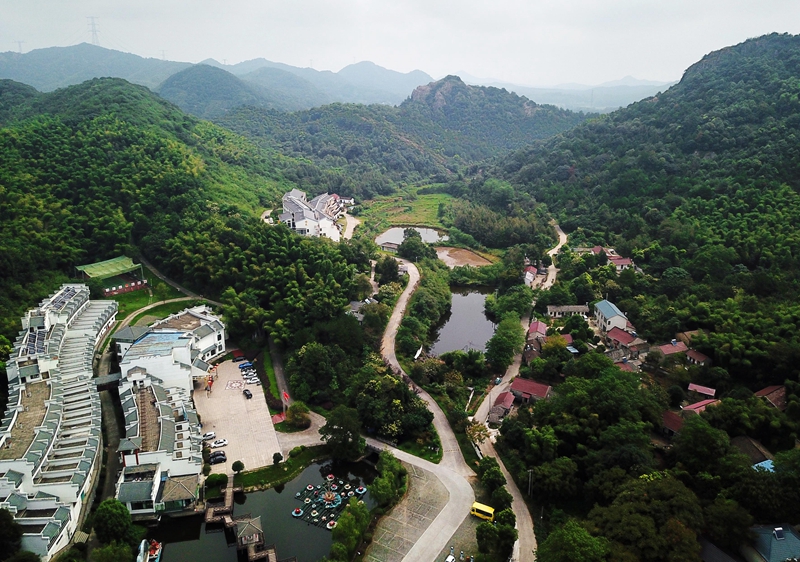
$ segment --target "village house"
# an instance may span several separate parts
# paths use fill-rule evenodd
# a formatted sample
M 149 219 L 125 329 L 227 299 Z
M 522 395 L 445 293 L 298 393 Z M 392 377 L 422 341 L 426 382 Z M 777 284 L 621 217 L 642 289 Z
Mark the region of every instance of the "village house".
M 536 267 L 529 265 L 524 268 L 523 274 L 524 278 L 524 283 L 529 286 L 533 285 L 535 281 L 537 273 Z
M 686 353 L 687 361 L 691 364 L 701 366 L 711 366 L 712 363 L 710 358 L 698 351 L 693 349 L 689 349 Z
M 523 403 L 526 404 L 540 400 L 549 398 L 552 390 L 550 386 L 527 379 L 516 377 L 512 383 L 510 390 L 513 395 Z
M 606 300 L 602 300 L 594 305 L 595 309 L 595 321 L 604 333 L 615 327 L 621 330 L 627 330 L 629 323 L 627 317 L 618 309 L 616 305 Z
M 682 412 L 683 416 L 702 413 L 708 407 L 719 403 L 719 400 L 713 399 L 706 399 L 689 405 L 682 408 Z
M 699 385 L 692 383 L 688 384 L 688 392 L 695 392 L 701 395 L 710 397 L 711 398 L 715 398 L 716 390 L 712 388 Z
M 547 316 L 551 318 L 562 318 L 577 315 L 583 316 L 585 319 L 589 313 L 589 309 L 588 305 L 547 305 Z
M 666 357 L 680 353 L 685 353 L 689 350 L 684 342 L 674 339 L 669 343 L 658 346 L 658 348 L 665 357 Z
M 767 387 L 756 392 L 755 396 L 762 398 L 768 402 L 772 406 L 781 411 L 785 410 L 787 405 L 786 396 L 786 389 L 784 385 L 776 385 Z
M 680 433 L 684 422 L 682 417 L 678 414 L 667 409 L 662 415 L 663 430 L 662 431 L 664 435 L 671 438 Z
M 503 419 L 510 411 L 513 405 L 515 397 L 511 392 L 504 392 L 499 394 L 492 407 L 489 413 L 488 422 L 493 424 L 497 424 L 501 423 Z
M 528 334 L 528 341 L 539 338 L 545 338 L 548 327 L 544 322 L 537 320 L 530 323 Z
M 788 523 L 781 526 L 771 525 L 762 525 L 749 528 L 751 533 L 755 538 L 754 543 L 743 546 L 741 552 L 746 560 L 754 562 L 787 562 L 800 558 L 800 536 Z

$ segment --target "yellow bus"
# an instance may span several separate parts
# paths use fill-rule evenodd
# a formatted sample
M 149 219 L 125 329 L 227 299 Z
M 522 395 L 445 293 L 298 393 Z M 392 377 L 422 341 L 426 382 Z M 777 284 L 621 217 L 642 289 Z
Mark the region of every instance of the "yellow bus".
M 490 522 L 494 520 L 494 508 L 477 502 L 474 502 L 470 511 L 470 514 L 482 519 L 484 519 Z

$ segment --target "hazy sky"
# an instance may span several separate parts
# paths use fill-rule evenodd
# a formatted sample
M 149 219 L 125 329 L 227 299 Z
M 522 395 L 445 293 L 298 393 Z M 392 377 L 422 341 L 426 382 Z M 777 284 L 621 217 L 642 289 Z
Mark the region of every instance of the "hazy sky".
M 0 0 L 0 51 L 17 50 L 21 40 L 23 53 L 38 48 L 91 42 L 87 17 L 95 15 L 100 45 L 145 56 L 195 62 L 210 58 L 233 63 L 259 57 L 290 64 L 337 71 L 352 62 L 367 60 L 402 73 L 419 68 L 436 78 L 458 72 L 525 85 L 552 85 L 568 82 L 596 84 L 632 75 L 636 78 L 665 81 L 679 79 L 685 69 L 708 52 L 771 32 L 800 33 L 800 0 L 280 0 Z

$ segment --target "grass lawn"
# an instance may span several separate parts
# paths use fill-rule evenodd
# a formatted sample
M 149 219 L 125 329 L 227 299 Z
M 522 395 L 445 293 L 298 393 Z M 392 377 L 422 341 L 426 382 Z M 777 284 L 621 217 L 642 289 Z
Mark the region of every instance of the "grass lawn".
M 110 297 L 103 300 L 114 300 L 118 302 L 119 306 L 117 317 L 117 321 L 121 321 L 137 310 L 152 303 L 156 297 L 151 297 L 148 289 L 141 290 Z M 166 300 L 185 296 L 176 289 L 160 280 L 149 268 L 143 267 L 144 275 L 148 282 L 148 285 L 151 290 L 157 284 L 164 285 L 165 289 L 163 294 L 158 295 L 159 300 Z
M 146 316 L 150 316 L 160 318 L 165 318 L 170 315 L 181 311 L 194 305 L 194 301 L 180 301 L 178 302 L 165 303 L 138 314 L 131 320 L 130 325 L 135 325 L 141 319 Z
M 410 198 L 405 198 L 401 195 L 375 199 L 361 212 L 360 217 L 372 222 L 386 221 L 389 225 L 426 226 L 444 228 L 438 217 L 439 203 L 448 203 L 453 198 L 448 194 L 426 194 Z
M 422 445 L 415 440 L 410 440 L 398 443 L 397 448 L 410 454 L 437 464 L 442 460 L 443 452 L 438 434 L 432 424 L 430 431 L 434 437 Z
M 304 431 L 307 429 L 300 428 L 294 427 L 288 424 L 285 421 L 274 425 L 276 431 L 282 433 L 296 433 Z
M 262 354 L 264 370 L 269 382 L 268 392 L 276 399 L 280 400 L 281 398 L 278 388 L 277 381 L 271 358 L 268 348 Z
M 327 456 L 324 445 L 309 447 L 296 456 L 290 456 L 285 462 L 251 471 L 238 474 L 234 476 L 234 482 L 236 486 L 241 486 L 245 488 L 253 488 L 266 489 L 291 480 L 304 469 L 316 460 Z

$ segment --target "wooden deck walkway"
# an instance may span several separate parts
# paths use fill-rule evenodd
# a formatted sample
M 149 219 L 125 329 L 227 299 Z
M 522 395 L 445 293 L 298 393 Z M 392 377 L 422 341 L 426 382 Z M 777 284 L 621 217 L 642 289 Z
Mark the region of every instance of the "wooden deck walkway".
M 242 487 L 234 487 L 233 484 L 234 479 L 233 474 L 229 474 L 228 483 L 224 495 L 224 501 L 223 505 L 219 505 L 211 506 L 206 509 L 205 520 L 206 524 L 213 523 L 221 523 L 227 528 L 234 528 L 240 522 L 251 519 L 249 514 L 237 518 L 233 518 L 234 494 L 242 491 Z M 246 548 L 248 561 L 266 560 L 269 562 L 278 562 L 277 552 L 274 544 L 264 546 L 264 536 L 261 532 L 259 542 L 248 544 L 246 547 L 236 546 L 241 549 Z M 292 557 L 280 562 L 296 562 L 296 558 Z

